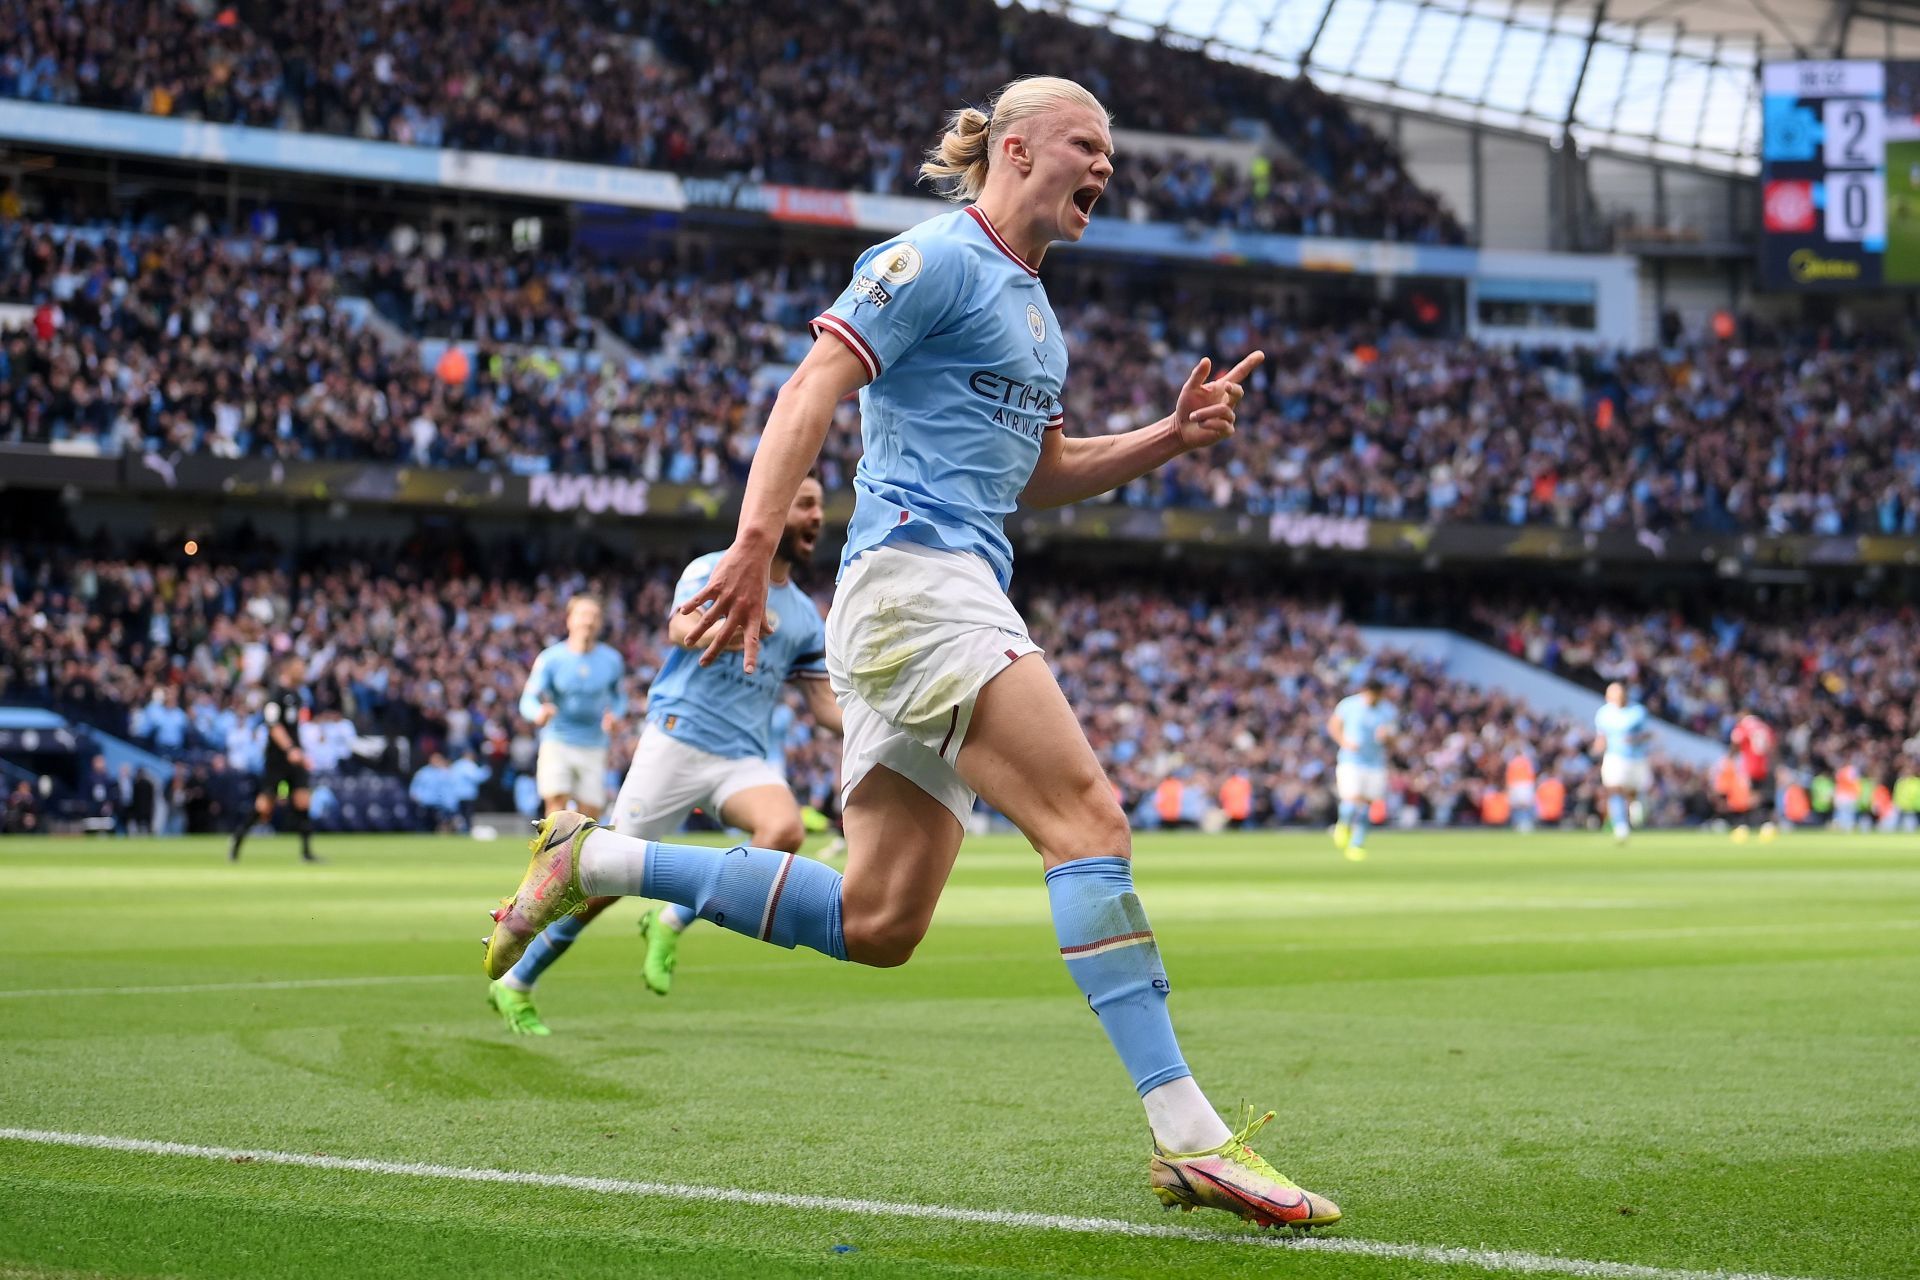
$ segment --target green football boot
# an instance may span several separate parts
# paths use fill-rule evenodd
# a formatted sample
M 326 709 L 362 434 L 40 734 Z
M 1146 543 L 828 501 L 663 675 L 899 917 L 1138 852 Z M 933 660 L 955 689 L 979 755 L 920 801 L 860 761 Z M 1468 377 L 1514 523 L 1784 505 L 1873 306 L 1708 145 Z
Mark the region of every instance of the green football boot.
M 489 986 L 487 1000 L 490 1007 L 500 1014 L 508 1030 L 516 1035 L 547 1036 L 552 1032 L 540 1019 L 530 994 L 505 985 L 504 981 L 494 981 Z
M 644 915 L 639 924 L 640 932 L 647 945 L 647 951 L 643 966 L 643 978 L 647 986 L 658 995 L 666 996 L 670 990 L 676 965 L 680 933 L 658 919 L 661 909 L 655 908 Z

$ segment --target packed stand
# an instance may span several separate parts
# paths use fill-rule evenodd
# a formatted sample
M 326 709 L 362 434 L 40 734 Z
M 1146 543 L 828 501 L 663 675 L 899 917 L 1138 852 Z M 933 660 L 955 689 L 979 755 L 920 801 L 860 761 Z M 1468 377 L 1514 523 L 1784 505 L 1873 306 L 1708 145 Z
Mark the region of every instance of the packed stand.
M 1199 353 L 1226 355 L 1260 347 L 1269 354 L 1241 411 L 1241 430 L 1225 448 L 1195 452 L 1129 487 L 1123 498 L 1140 505 L 1220 507 L 1397 519 L 1663 531 L 1761 528 L 1773 533 L 1920 535 L 1920 364 L 1910 346 L 1837 346 L 1822 337 L 1755 334 L 1750 345 L 1712 342 L 1632 355 L 1493 349 L 1459 339 L 1421 339 L 1402 333 L 1292 329 L 1257 309 L 1227 318 L 1149 314 L 1087 307 L 1064 314 L 1074 361 L 1067 396 L 1068 422 L 1085 432 L 1120 431 L 1154 420 Z
M 15 222 L 0 226 L 0 297 L 37 306 L 29 326 L 0 336 L 0 441 L 90 440 L 110 448 L 620 475 L 681 484 L 740 484 L 781 378 L 810 342 L 806 324 L 841 288 L 845 267 L 815 259 L 602 264 L 564 253 L 463 254 L 410 231 L 380 245 L 319 250 L 192 229 L 81 231 Z M 1186 456 L 1127 487 L 1113 500 L 1138 506 L 1649 531 L 1762 529 L 1773 533 L 1920 535 L 1920 362 L 1910 348 L 1839 343 L 1829 335 L 1764 334 L 1627 355 L 1501 350 L 1395 330 L 1302 328 L 1250 304 L 1071 303 L 1058 308 L 1073 356 L 1065 403 L 1070 431 L 1097 436 L 1160 418 L 1196 357 L 1265 349 L 1233 440 Z M 362 297 L 413 339 L 474 342 L 482 358 L 455 380 L 435 376 L 416 340 L 383 345 L 344 297 Z M 824 449 L 822 478 L 830 490 L 849 486 L 859 454 L 857 413 L 846 403 Z M 634 355 L 584 353 L 596 323 Z
M 461 547 L 408 548 L 398 555 L 337 549 L 291 575 L 266 551 L 239 557 L 247 567 L 0 544 L 0 699 L 43 705 L 182 762 L 183 780 L 220 793 L 231 813 L 235 789 L 218 783 L 262 768 L 266 732 L 258 711 L 277 656 L 292 650 L 307 655 L 310 717 L 299 733 L 317 779 L 365 771 L 417 779 L 427 769 L 447 770 L 456 788 L 443 814 L 440 790 L 413 796 L 427 816 L 458 825 L 484 797 L 496 808 L 532 809 L 536 737 L 516 708 L 534 657 L 562 634 L 566 600 L 590 588 L 606 601 L 606 639 L 626 661 L 626 693 L 636 713 L 615 741 L 610 760 L 622 772 L 637 737 L 645 691 L 662 661 L 671 588 L 681 565 L 499 577 L 481 573 Z M 805 801 L 826 807 L 838 762 L 801 717 L 783 714 L 791 779 Z M 433 565 L 428 578 L 410 565 Z
M 377 769 L 410 779 L 416 804 L 437 824 L 458 826 L 477 804 L 530 806 L 535 737 L 516 705 L 534 656 L 561 633 L 565 600 L 590 587 L 607 603 L 606 639 L 625 657 L 631 718 L 610 756 L 618 773 L 631 753 L 646 689 L 663 658 L 664 626 L 676 564 L 640 570 L 482 572 L 470 549 L 434 545 L 381 556 L 338 547 L 290 575 L 265 549 L 223 564 L 20 546 L 0 547 L 0 698 L 44 703 L 181 760 L 181 819 L 193 814 L 184 792 L 261 768 L 265 731 L 256 710 L 275 656 L 292 648 L 307 654 L 311 719 L 300 732 L 319 778 Z M 1332 706 L 1368 675 L 1382 676 L 1401 715 L 1393 750 L 1393 821 L 1477 822 L 1517 753 L 1566 785 L 1569 821 L 1582 821 L 1598 804 L 1590 727 L 1539 716 L 1499 692 L 1471 688 L 1403 655 L 1369 655 L 1337 606 L 1246 593 L 1213 600 L 1188 586 L 1089 593 L 1045 572 L 1021 582 L 1027 615 L 1131 813 L 1144 824 L 1162 824 L 1163 783 L 1179 783 L 1182 809 L 1171 821 L 1206 821 L 1216 810 L 1247 826 L 1330 822 L 1332 747 L 1323 730 Z M 790 779 L 805 802 L 829 810 L 837 779 L 839 744 L 790 710 L 780 715 Z M 1700 817 L 1701 780 L 1676 767 L 1663 767 L 1655 820 Z M 1228 783 L 1237 778 L 1244 796 L 1237 810 Z
M 1236 167 L 1176 163 L 1129 187 L 1143 217 L 1193 219 L 1263 229 L 1448 243 L 1464 239 L 1455 218 L 1409 178 L 1394 147 L 1305 79 L 1290 80 L 990 0 L 948 6 L 913 0 L 885 4 L 717 5 L 701 0 L 657 0 L 640 9 L 616 0 L 500 5 L 467 0 L 336 0 L 300 6 L 147 0 L 0 0 L 0 21 L 17 36 L 0 54 L 0 96 L 408 143 L 591 161 L 688 173 L 752 172 L 768 180 L 884 192 L 912 191 L 919 159 L 950 109 L 1036 67 L 1069 68 L 1113 107 L 1122 128 L 1219 137 L 1234 120 L 1262 121 L 1306 168 L 1298 177 L 1273 175 L 1271 158 Z
M 743 481 L 757 433 L 777 386 L 754 378 L 758 369 L 793 357 L 792 344 L 836 290 L 789 266 L 719 283 L 660 263 L 652 273 L 545 266 L 534 258 L 499 261 L 449 260 L 382 249 L 320 251 L 191 231 L 81 231 L 16 224 L 0 225 L 0 299 L 31 299 L 37 310 L 26 327 L 0 335 L 0 442 L 86 441 L 110 450 L 337 460 L 375 460 L 533 472 L 613 473 L 683 484 L 713 485 Z M 476 342 L 480 358 L 455 382 L 435 375 L 416 341 L 387 345 L 341 298 L 360 295 L 408 333 Z M 639 356 L 561 361 L 592 313 Z M 859 442 L 850 416 L 823 465 L 824 480 L 835 488 L 850 482 Z
M 1245 592 L 1214 599 L 1177 588 L 1086 591 L 1055 586 L 1030 590 L 1025 613 L 1129 811 L 1144 825 L 1161 824 L 1166 780 L 1180 782 L 1181 822 L 1203 822 L 1236 777 L 1251 784 L 1248 823 L 1327 825 L 1333 821 L 1333 748 L 1324 727 L 1336 704 L 1370 676 L 1380 677 L 1399 716 L 1390 750 L 1391 822 L 1480 822 L 1491 794 L 1505 792 L 1508 763 L 1525 756 L 1541 778 L 1556 777 L 1567 791 L 1567 820 L 1579 823 L 1602 809 L 1591 727 L 1540 714 L 1502 692 L 1467 685 L 1404 653 L 1369 651 L 1339 605 Z M 1655 822 L 1670 823 L 1707 816 L 1704 779 L 1677 763 L 1662 761 L 1650 810 Z
M 1696 620 L 1681 612 L 1560 600 L 1477 604 L 1472 617 L 1482 631 L 1511 653 L 1546 669 L 1595 684 L 1616 679 L 1630 685 L 1655 715 L 1724 743 L 1739 716 L 1749 709 L 1773 729 L 1780 763 L 1807 777 L 1848 769 L 1893 779 L 1920 770 L 1920 680 L 1913 657 L 1920 649 L 1920 610 L 1863 606 L 1793 612 L 1790 617 L 1726 609 Z

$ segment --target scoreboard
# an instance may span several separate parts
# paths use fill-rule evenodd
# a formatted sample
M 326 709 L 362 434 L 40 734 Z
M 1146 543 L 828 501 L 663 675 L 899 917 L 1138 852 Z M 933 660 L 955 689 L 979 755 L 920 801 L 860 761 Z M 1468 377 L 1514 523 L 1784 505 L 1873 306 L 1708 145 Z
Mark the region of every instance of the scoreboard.
M 1785 289 L 1854 290 L 1888 286 L 1920 286 L 1920 114 L 1920 62 L 1848 61 L 1773 63 L 1762 69 L 1763 112 L 1761 278 L 1765 287 Z

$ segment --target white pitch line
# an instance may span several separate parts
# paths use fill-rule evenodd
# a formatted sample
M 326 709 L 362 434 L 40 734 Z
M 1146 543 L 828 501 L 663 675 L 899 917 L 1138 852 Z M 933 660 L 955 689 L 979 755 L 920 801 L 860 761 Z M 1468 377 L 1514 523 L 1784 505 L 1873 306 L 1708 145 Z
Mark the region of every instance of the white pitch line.
M 341 978 L 137 986 L 23 989 L 0 989 L 0 999 L 81 996 L 128 996 L 250 990 L 293 990 L 396 985 L 467 980 L 455 974 L 407 976 L 374 976 Z
M 0 1128 L 0 1140 L 40 1145 L 397 1176 L 542 1187 L 600 1194 L 951 1222 L 1002 1228 L 1186 1240 L 1423 1263 L 1438 1266 L 1471 1266 L 1488 1272 L 1576 1277 L 1580 1280 L 1793 1280 L 1797 1278 L 1762 1273 L 1688 1270 L 1501 1250 L 1403 1244 L 1338 1236 L 1303 1237 L 1229 1232 L 1122 1220 L 703 1186 L 221 1147 L 25 1128 Z

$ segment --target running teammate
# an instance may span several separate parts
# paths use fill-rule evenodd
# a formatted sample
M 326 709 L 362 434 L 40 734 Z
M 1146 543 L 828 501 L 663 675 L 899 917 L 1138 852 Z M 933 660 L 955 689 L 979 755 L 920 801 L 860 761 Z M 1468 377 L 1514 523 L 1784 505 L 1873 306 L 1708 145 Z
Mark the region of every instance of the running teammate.
M 311 781 L 307 758 L 299 744 L 299 726 L 309 713 L 304 689 L 306 671 L 304 658 L 294 653 L 282 660 L 260 711 L 266 730 L 264 767 L 252 810 L 243 814 L 231 837 L 228 860 L 238 862 L 249 829 L 257 823 L 270 823 L 277 808 L 284 803 L 293 809 L 302 860 L 311 863 L 320 861 L 311 851 Z
M 1360 691 L 1339 701 L 1326 723 L 1326 731 L 1339 746 L 1335 774 L 1339 811 L 1333 834 L 1335 844 L 1350 861 L 1364 861 L 1373 803 L 1386 799 L 1388 787 L 1387 743 L 1391 740 L 1396 714 L 1392 705 L 1382 700 L 1383 686 L 1378 677 L 1368 677 Z
M 1232 433 L 1244 383 L 1264 359 L 1257 351 L 1217 379 L 1205 358 L 1193 368 L 1167 417 L 1130 433 L 1067 439 L 1061 398 L 1069 353 L 1036 268 L 1053 240 L 1078 241 L 1114 170 L 1107 113 L 1074 82 L 1039 76 L 1007 85 L 987 112 L 960 110 L 923 172 L 974 203 L 919 225 L 861 255 L 850 286 L 814 324 L 817 341 L 779 395 L 753 461 L 735 541 L 685 610 L 705 610 L 689 640 L 709 639 L 703 662 L 743 641 L 745 669 L 758 669 L 770 566 L 784 515 L 821 447 L 840 399 L 859 389 L 865 450 L 855 478 L 856 506 L 828 628 L 828 671 L 845 720 L 844 823 L 849 849 L 845 876 L 820 863 L 765 849 L 716 850 L 624 838 L 570 813 L 540 823 L 528 875 L 498 918 L 486 965 L 497 976 L 550 921 L 601 894 L 641 894 L 676 902 L 746 935 L 876 967 L 905 964 L 924 935 L 955 860 L 976 794 L 1014 822 L 1039 853 L 1061 955 L 1141 1095 L 1154 1141 L 1149 1185 L 1164 1205 L 1219 1208 L 1267 1225 L 1336 1222 L 1339 1209 L 1287 1181 L 1246 1144 L 1272 1113 L 1230 1132 L 1194 1081 L 1168 1018 L 1168 978 L 1131 875 L 1129 825 L 1071 709 L 1006 592 L 1013 560 L 1002 522 L 1018 503 L 1056 507 L 1095 497 Z
M 770 589 L 758 669 L 748 674 L 737 646 L 704 667 L 697 658 L 705 643 L 689 640 L 700 619 L 678 610 L 706 586 L 719 554 L 704 555 L 687 566 L 676 587 L 668 628 L 669 653 L 649 693 L 647 722 L 613 809 L 612 830 L 641 839 L 662 839 L 677 832 L 695 807 L 717 816 L 729 826 L 747 831 L 754 847 L 797 852 L 804 838 L 799 807 L 784 777 L 771 729 L 786 680 L 799 680 L 815 723 L 837 734 L 842 723 L 825 670 L 825 632 L 813 599 L 792 581 L 792 568 L 810 560 L 823 522 L 823 495 L 819 481 L 810 477 L 801 484 L 770 566 Z M 581 931 L 617 897 L 590 898 L 581 912 L 554 920 L 511 969 L 489 987 L 488 1001 L 515 1034 L 550 1035 L 530 995 L 541 974 L 570 947 Z M 671 904 L 647 915 L 640 925 L 648 947 L 642 975 L 650 988 L 664 997 L 671 988 L 680 934 L 695 917 L 688 909 Z
M 1601 783 L 1606 795 L 1609 818 L 1616 843 L 1625 843 L 1641 810 L 1641 797 L 1651 789 L 1652 775 L 1648 752 L 1652 735 L 1649 714 L 1643 704 L 1629 701 L 1625 684 L 1615 681 L 1607 686 L 1604 705 L 1595 713 L 1595 752 L 1601 754 Z
M 604 612 L 596 596 L 582 594 L 571 597 L 566 612 L 567 639 L 543 650 L 534 660 L 518 709 L 540 732 L 535 774 L 538 790 L 548 813 L 580 808 L 597 813 L 605 806 L 609 740 L 627 708 L 623 687 L 624 663 L 617 651 L 598 640 Z

